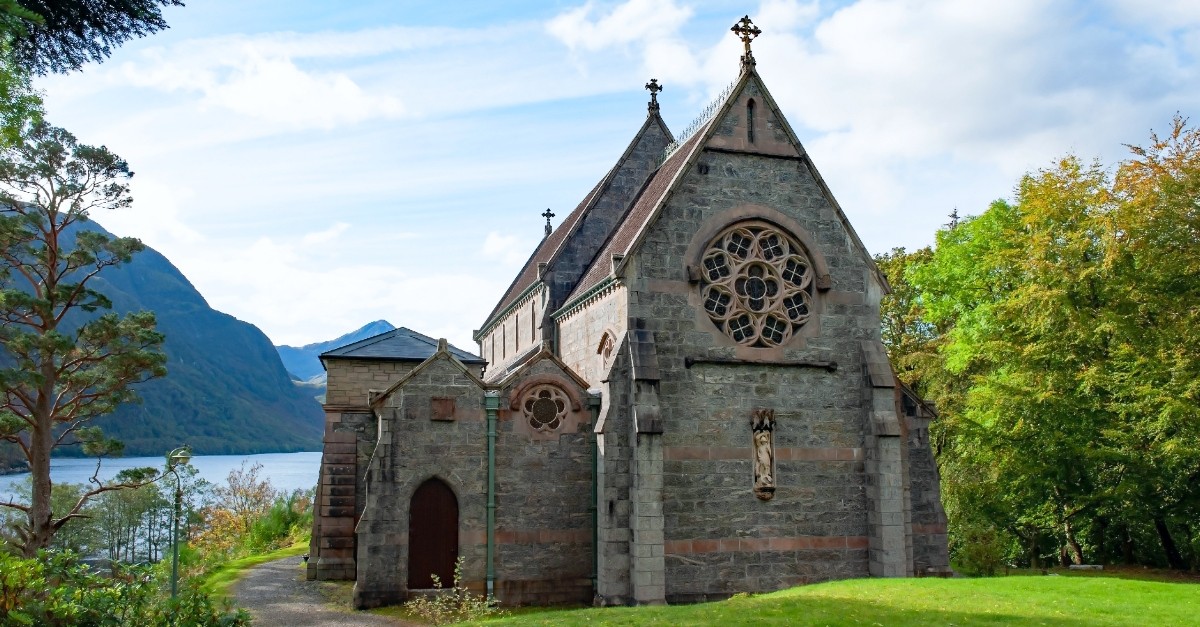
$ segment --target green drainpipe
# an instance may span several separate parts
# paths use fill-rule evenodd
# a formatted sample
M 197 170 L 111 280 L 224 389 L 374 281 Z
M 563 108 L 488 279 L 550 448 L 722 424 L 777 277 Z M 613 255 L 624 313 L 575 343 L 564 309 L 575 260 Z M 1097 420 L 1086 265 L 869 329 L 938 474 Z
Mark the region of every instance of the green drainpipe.
M 590 512 L 592 520 L 592 567 L 591 578 L 594 596 L 598 591 L 598 486 L 599 459 L 598 450 L 598 440 L 602 435 L 594 432 L 601 406 L 601 395 L 599 390 L 588 390 L 588 404 L 591 415 L 591 424 L 593 432 L 592 445 L 592 466 Z
M 495 567 L 494 563 L 495 547 L 495 451 L 497 411 L 499 407 L 499 391 L 492 390 L 485 393 L 485 405 L 487 424 L 487 484 L 486 525 L 486 593 L 489 598 L 494 598 Z

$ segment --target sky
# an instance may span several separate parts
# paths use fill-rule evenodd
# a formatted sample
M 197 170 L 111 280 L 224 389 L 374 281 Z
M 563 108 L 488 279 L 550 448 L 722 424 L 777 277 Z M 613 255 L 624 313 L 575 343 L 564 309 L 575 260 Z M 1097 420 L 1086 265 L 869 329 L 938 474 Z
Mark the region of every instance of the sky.
M 194 0 L 163 11 L 171 29 L 123 45 L 105 62 L 74 73 L 38 79 L 50 121 L 71 131 L 84 143 L 106 145 L 131 164 L 134 207 L 92 217 L 115 234 L 138 237 L 170 259 L 215 308 L 257 325 L 278 345 L 326 341 L 379 318 L 475 351 L 471 338 L 543 235 L 547 207 L 560 222 L 618 158 L 646 116 L 646 81 L 658 78 L 663 119 L 678 134 L 737 73 L 741 43 L 728 29 L 746 13 L 763 31 L 753 45 L 758 71 L 870 252 L 929 245 L 951 211 L 978 215 L 996 198 L 1009 198 L 1020 177 L 1070 154 L 1114 165 L 1128 154 L 1125 144 L 1146 143 L 1152 130 L 1168 130 L 1174 114 L 1200 115 L 1200 3 L 1192 0 L 970 0 L 861 0 L 854 2 L 645 0 L 513 2 L 462 0 L 454 2 L 275 0 Z

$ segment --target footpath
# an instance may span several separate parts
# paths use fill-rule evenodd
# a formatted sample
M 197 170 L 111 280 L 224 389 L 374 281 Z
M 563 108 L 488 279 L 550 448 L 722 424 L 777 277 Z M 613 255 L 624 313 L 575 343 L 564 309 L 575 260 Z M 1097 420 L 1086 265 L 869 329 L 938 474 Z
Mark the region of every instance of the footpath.
M 253 568 L 233 586 L 232 593 L 236 603 L 251 613 L 256 627 L 351 627 L 365 626 L 408 627 L 416 624 L 390 618 L 336 607 L 327 603 L 321 593 L 319 582 L 305 580 L 302 565 L 302 557 L 294 556 L 265 563 Z

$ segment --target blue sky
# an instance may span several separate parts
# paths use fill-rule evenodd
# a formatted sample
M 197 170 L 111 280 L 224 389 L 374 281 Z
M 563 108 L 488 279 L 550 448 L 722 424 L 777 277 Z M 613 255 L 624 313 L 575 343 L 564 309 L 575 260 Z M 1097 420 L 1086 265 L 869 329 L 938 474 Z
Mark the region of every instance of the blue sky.
M 40 79 L 51 121 L 128 159 L 133 169 L 134 208 L 94 218 L 114 232 L 139 237 L 176 263 L 214 307 L 261 327 L 277 344 L 325 341 L 379 317 L 474 350 L 470 338 L 542 235 L 541 212 L 550 207 L 561 220 L 614 162 L 644 118 L 648 78 L 662 81 L 662 116 L 677 133 L 737 74 L 740 43 L 727 29 L 746 13 L 764 30 L 754 47 L 760 73 L 871 252 L 926 245 L 953 208 L 970 215 L 1011 192 L 1019 176 L 1069 153 L 1114 163 L 1153 129 L 1166 129 L 1173 114 L 1200 114 L 1200 3 L 1185 0 L 1096 2 L 913 0 L 840 2 L 635 0 L 598 2 L 358 2 L 196 0 L 165 12 L 172 29 L 120 47 L 107 62 L 73 74 Z

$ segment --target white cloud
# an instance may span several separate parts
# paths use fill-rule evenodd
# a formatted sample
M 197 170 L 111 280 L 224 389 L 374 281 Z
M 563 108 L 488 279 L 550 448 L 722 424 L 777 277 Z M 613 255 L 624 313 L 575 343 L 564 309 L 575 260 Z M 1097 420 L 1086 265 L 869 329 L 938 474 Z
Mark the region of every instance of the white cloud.
M 481 250 L 483 257 L 498 261 L 507 267 L 511 267 L 515 271 L 521 268 L 532 252 L 533 247 L 529 241 L 512 234 L 502 234 L 491 230 L 485 237 Z
M 965 215 L 1010 192 L 1019 175 L 1070 150 L 1111 160 L 1122 142 L 1137 143 L 1176 112 L 1200 116 L 1196 3 L 1111 0 L 1105 5 L 1053 1 L 867 0 L 841 3 L 765 0 L 757 7 L 728 8 L 681 0 L 582 1 L 548 16 L 544 9 L 502 13 L 501 24 L 463 27 L 361 26 L 343 32 L 266 32 L 279 25 L 266 21 L 242 35 L 214 31 L 190 40 L 175 29 L 120 47 L 110 61 L 70 76 L 41 79 L 51 117 L 91 143 L 105 143 L 134 164 L 134 209 L 95 218 L 114 231 L 141 237 L 172 259 L 218 308 L 259 325 L 278 343 L 308 344 L 381 317 L 471 349 L 469 330 L 479 324 L 543 234 L 537 213 L 547 206 L 564 215 L 617 158 L 644 115 L 644 82 L 653 75 L 666 85 L 662 113 L 677 133 L 737 73 L 741 44 L 728 28 L 745 11 L 764 31 L 753 45 L 760 73 L 871 250 L 927 243 L 954 205 Z
M 572 49 L 595 51 L 615 46 L 627 46 L 636 42 L 646 42 L 671 37 L 694 14 L 691 8 L 677 5 L 673 0 L 629 0 L 616 6 L 606 13 L 593 18 L 593 13 L 598 13 L 596 3 L 590 1 L 579 7 L 564 12 L 549 21 L 546 26 L 548 32 Z
M 333 241 L 339 238 L 350 226 L 347 222 L 337 222 L 326 230 L 309 233 L 303 236 L 301 240 L 301 244 L 308 245 L 325 244 Z

